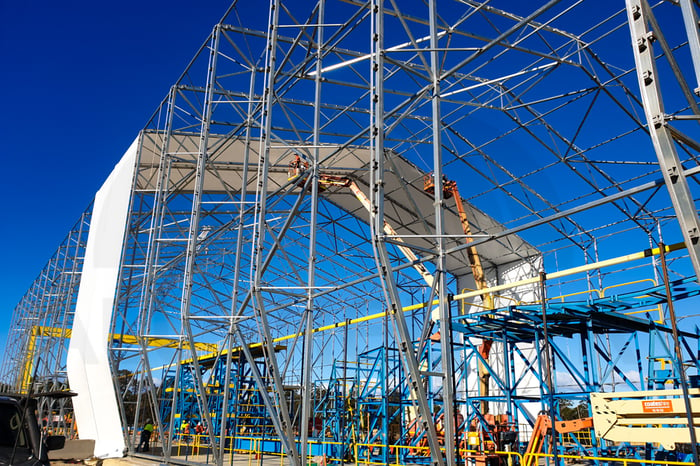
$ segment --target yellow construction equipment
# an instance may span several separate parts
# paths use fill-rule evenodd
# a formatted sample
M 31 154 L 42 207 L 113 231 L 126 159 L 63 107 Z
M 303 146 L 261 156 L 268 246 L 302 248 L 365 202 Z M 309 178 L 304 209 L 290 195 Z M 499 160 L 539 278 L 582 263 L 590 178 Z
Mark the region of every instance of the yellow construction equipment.
M 691 413 L 687 413 L 683 392 L 679 389 L 601 393 L 591 393 L 590 397 L 596 436 L 609 441 L 620 442 L 637 442 L 660 443 L 666 450 L 674 450 L 676 445 L 691 443 L 690 428 L 694 429 L 696 438 L 700 438 L 700 388 L 689 388 L 688 393 Z M 691 419 L 692 425 L 688 424 Z

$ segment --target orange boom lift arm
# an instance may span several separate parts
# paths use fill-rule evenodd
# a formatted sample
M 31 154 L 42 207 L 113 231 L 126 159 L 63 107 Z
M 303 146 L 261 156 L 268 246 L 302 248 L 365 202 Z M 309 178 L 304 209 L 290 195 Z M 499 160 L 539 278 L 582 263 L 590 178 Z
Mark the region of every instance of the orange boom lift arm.
M 460 220 L 467 244 L 472 242 L 470 225 L 468 219 L 456 182 L 443 177 L 443 199 L 449 199 L 454 197 Z M 477 290 L 482 290 L 488 287 L 480 258 L 475 246 L 468 246 L 467 253 L 472 273 L 476 286 Z M 479 370 L 480 392 L 483 396 L 487 396 L 489 391 L 489 383 L 490 375 L 485 365 L 480 360 L 478 366 Z M 479 353 L 484 360 L 488 361 L 489 356 L 493 341 L 485 338 L 479 348 Z M 434 174 L 429 174 L 424 177 L 424 191 L 430 194 L 434 194 L 435 190 Z M 485 293 L 481 295 L 483 306 L 487 310 L 491 310 L 495 308 L 493 295 L 489 293 Z M 481 405 L 481 410 L 482 414 L 488 413 L 488 402 L 482 400 Z

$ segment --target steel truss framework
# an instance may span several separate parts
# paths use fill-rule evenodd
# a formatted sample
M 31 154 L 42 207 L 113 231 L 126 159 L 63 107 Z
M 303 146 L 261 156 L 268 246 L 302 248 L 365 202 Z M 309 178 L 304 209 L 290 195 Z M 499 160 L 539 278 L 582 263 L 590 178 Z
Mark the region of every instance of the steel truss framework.
M 267 420 L 293 465 L 303 462 L 317 413 L 324 410 L 314 386 L 337 376 L 334 360 L 348 361 L 377 347 L 399 355 L 402 388 L 436 465 L 456 463 L 456 425 L 448 422 L 437 428 L 432 387 L 440 385 L 441 415 L 454 420 L 462 368 L 467 361 L 462 334 L 487 338 L 455 316 L 480 309 L 482 292 L 471 292 L 466 243 L 477 246 L 490 286 L 536 279 L 506 292 L 495 287 L 497 306 L 535 303 L 543 297 L 602 290 L 639 280 L 663 281 L 656 257 L 607 263 L 600 260 L 680 240 L 689 246 L 668 256 L 670 277 L 693 277 L 698 271 L 697 171 L 699 45 L 695 7 L 689 0 L 649 5 L 646 0 L 605 4 L 591 1 L 505 2 L 319 1 L 315 4 L 271 0 L 269 13 L 236 1 L 216 26 L 139 136 L 139 152 L 113 322 L 111 354 L 116 390 L 136 397 L 134 412 L 122 401 L 122 418 L 133 427 L 148 413 L 164 433 L 163 459 L 172 459 L 181 389 L 193 392 L 188 414 L 207 427 L 212 462 L 223 465 L 226 448 L 227 417 L 236 401 L 234 392 L 211 387 L 234 385 L 239 360 L 260 361 L 246 366 Z M 14 312 L 12 340 L 21 351 L 4 359 L 2 379 L 15 390 L 26 389 L 28 367 L 36 366 L 36 379 L 62 384 L 65 339 L 54 332 L 69 328 L 89 213 L 85 215 Z M 456 225 L 456 206 L 443 195 L 443 178 L 456 181 L 468 205 L 472 235 L 467 238 Z M 351 177 L 369 198 L 369 210 L 341 187 L 327 187 L 318 181 L 326 174 Z M 421 358 L 436 330 L 440 330 L 440 355 L 427 373 Z M 595 350 L 585 353 L 624 373 L 624 361 L 594 342 Z M 423 193 L 423 175 L 433 172 L 434 194 Z M 549 336 L 533 333 L 530 345 L 547 348 Z M 587 263 L 578 273 L 557 276 L 556 271 Z M 167 383 L 173 386 L 169 402 L 156 388 Z M 302 171 L 288 174 L 288 165 L 298 157 Z M 432 276 L 428 281 L 414 269 L 421 262 Z M 408 247 L 417 257 L 409 260 L 400 248 Z M 386 234 L 385 221 L 398 233 Z
M 72 325 L 89 225 L 91 208 L 88 208 L 80 217 L 15 309 L 11 321 L 2 368 L 2 382 L 3 392 L 24 393 L 31 391 L 35 393 L 63 391 L 69 388 L 66 372 L 66 353 Z M 38 405 L 40 419 L 49 419 L 48 428 L 57 433 L 64 432 L 70 435 L 74 432 L 70 402 L 65 398 L 58 400 L 44 397 Z
M 453 318 L 454 331 L 469 338 L 453 346 L 454 356 L 460 363 L 455 370 L 456 442 L 465 460 L 471 456 L 466 451 L 505 451 L 508 444 L 499 433 L 512 431 L 515 439 L 529 436 L 530 428 L 535 422 L 534 413 L 551 408 L 559 411 L 559 400 L 587 401 L 591 392 L 618 390 L 639 390 L 680 386 L 678 368 L 668 364 L 673 358 L 673 350 L 668 344 L 669 327 L 649 319 L 649 314 L 668 299 L 664 286 L 602 297 L 593 289 L 589 296 L 578 296 L 579 300 L 550 300 L 546 306 L 551 354 L 551 366 L 560 376 L 548 381 L 545 357 L 531 354 L 531 341 L 544 341 L 542 304 L 517 304 Z M 407 389 L 397 350 L 381 347 L 361 354 L 356 362 L 337 361 L 325 395 L 318 405 L 325 428 L 321 434 L 327 458 L 335 460 L 352 458 L 386 464 L 400 460 L 404 463 L 424 462 L 430 453 L 425 430 L 418 427 L 411 413 L 410 395 L 401 392 Z M 573 433 L 560 436 L 570 450 L 573 443 L 578 455 L 604 456 L 611 451 L 610 445 L 599 445 L 594 436 L 589 443 Z M 696 372 L 700 366 L 697 356 L 698 335 L 685 334 L 682 340 L 685 366 Z M 693 279 L 673 281 L 669 289 L 673 300 L 683 300 L 699 294 L 700 289 Z M 427 386 L 433 414 L 443 427 L 445 418 L 444 387 L 439 385 Z M 484 363 L 490 373 L 492 389 L 488 394 L 482 393 L 467 379 L 479 362 Z M 440 366 L 441 340 L 433 339 L 421 355 L 421 364 L 428 370 Z M 484 337 L 492 339 L 500 348 L 489 360 L 484 360 L 475 342 Z M 479 407 L 487 400 L 498 414 L 483 413 Z M 536 386 L 526 384 L 528 377 L 537 378 Z M 469 443 L 475 435 L 479 442 Z M 634 452 L 633 448 L 626 444 L 627 451 Z

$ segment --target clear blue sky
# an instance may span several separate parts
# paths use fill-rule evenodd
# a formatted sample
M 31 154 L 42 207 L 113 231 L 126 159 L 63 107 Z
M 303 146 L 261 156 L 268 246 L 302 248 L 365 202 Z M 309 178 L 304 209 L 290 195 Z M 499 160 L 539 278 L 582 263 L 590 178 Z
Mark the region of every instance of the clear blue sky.
M 0 0 L 0 153 L 3 163 L 0 191 L 3 202 L 3 214 L 0 226 L 0 355 L 4 355 L 8 326 L 14 307 L 49 259 L 119 159 L 230 4 L 229 0 L 212 0 L 201 2 L 178 0 L 123 0 L 119 2 L 89 2 L 85 0 L 69 0 L 64 2 Z M 262 15 L 267 13 L 267 1 L 247 1 L 251 8 L 259 8 Z
M 9 322 L 15 306 L 54 252 L 116 163 L 230 4 L 227 0 L 192 1 L 160 0 L 101 2 L 70 0 L 64 2 L 0 0 L 0 154 L 4 163 L 0 193 L 3 203 L 0 240 L 0 354 L 4 355 Z

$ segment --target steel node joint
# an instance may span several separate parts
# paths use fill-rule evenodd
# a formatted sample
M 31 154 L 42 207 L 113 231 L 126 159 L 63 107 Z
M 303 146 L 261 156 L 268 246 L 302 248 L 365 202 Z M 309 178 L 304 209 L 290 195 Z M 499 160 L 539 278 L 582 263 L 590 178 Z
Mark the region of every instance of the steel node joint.
M 649 31 L 641 37 L 637 38 L 637 47 L 640 53 L 647 51 L 648 47 L 656 40 L 656 38 L 653 32 Z
M 652 117 L 652 125 L 653 125 L 655 129 L 659 129 L 665 125 L 666 119 L 665 115 L 661 114 L 657 114 Z
M 677 166 L 674 165 L 667 168 L 667 173 L 669 178 L 672 183 L 676 183 L 678 181 L 679 177 L 679 171 Z
M 641 16 L 641 6 L 642 5 L 636 4 L 631 7 L 633 19 L 635 20 L 639 20 Z

